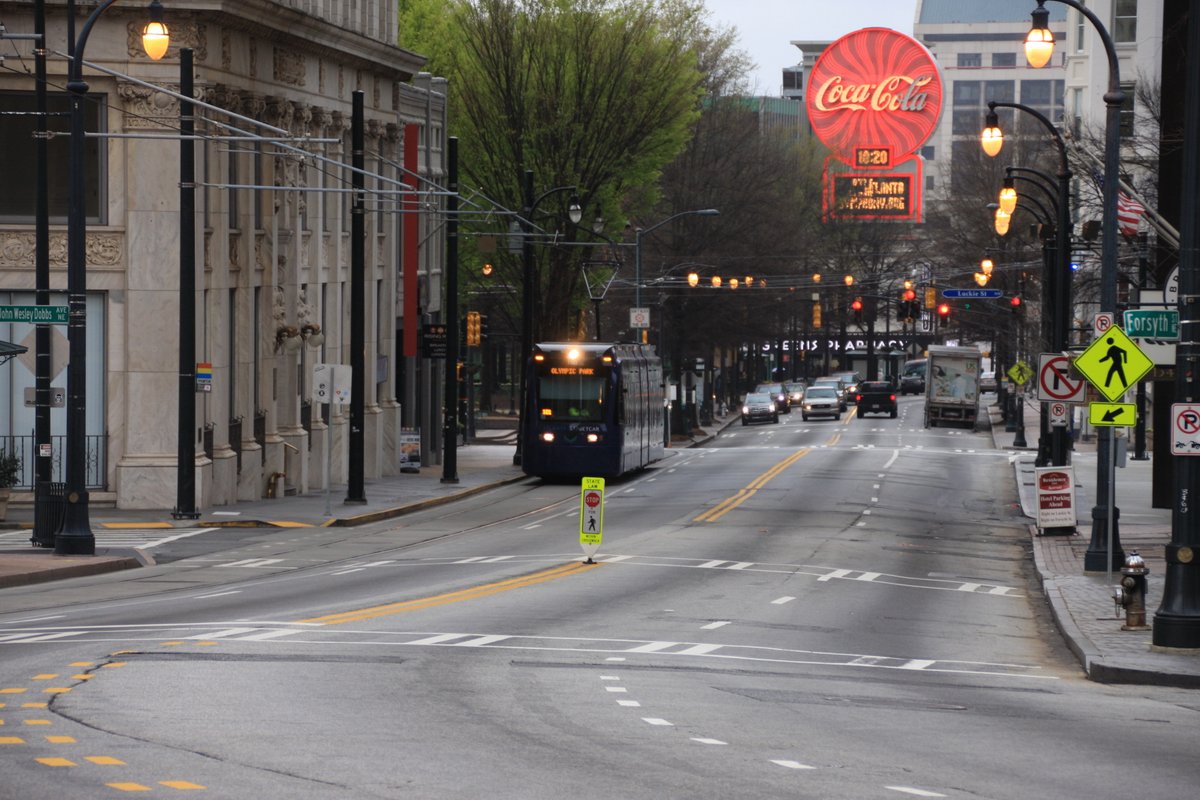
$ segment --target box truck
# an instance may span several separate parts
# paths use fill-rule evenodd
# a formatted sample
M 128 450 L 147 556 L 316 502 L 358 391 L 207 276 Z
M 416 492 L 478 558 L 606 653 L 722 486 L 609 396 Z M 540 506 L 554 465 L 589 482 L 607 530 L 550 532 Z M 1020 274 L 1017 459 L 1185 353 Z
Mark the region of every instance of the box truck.
M 926 429 L 947 423 L 973 428 L 977 419 L 979 404 L 979 381 L 982 353 L 975 347 L 929 346 L 927 354 L 926 399 L 924 420 Z

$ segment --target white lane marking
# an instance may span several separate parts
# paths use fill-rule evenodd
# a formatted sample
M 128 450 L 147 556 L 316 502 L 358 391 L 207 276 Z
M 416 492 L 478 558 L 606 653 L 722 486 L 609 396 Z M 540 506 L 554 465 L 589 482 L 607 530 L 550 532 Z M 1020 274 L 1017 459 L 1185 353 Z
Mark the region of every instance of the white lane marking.
M 238 638 L 239 641 L 263 641 L 280 638 L 302 632 L 298 630 L 291 630 L 278 629 L 263 631 Z
M 464 564 L 473 563 L 481 561 L 488 557 L 484 556 L 475 556 L 451 562 L 453 564 Z
M 480 563 L 496 563 L 505 561 L 510 559 L 513 557 L 510 555 L 503 555 L 501 556 L 490 557 L 483 559 Z M 573 514 L 576 512 L 570 512 Z
M 35 634 L 27 633 L 0 635 L 0 642 L 11 643 L 28 643 L 49 641 L 83 634 L 85 631 L 69 631 L 50 634 Z
M 67 615 L 51 615 L 53 616 L 48 616 L 29 619 L 16 620 L 6 623 L 1 623 L 5 625 L 19 625 L 65 618 Z
M 856 527 L 864 527 L 866 526 L 866 522 L 864 521 L 860 521 L 856 523 Z
M 864 572 L 854 580 L 870 582 L 875 580 L 881 577 L 881 573 L 873 572 Z
M 615 556 L 604 556 L 596 560 L 602 560 L 602 563 L 616 563 L 634 558 L 633 556 L 627 555 L 617 555 Z
M 225 568 L 229 567 L 244 568 L 259 568 L 266 567 L 280 562 L 284 559 L 258 558 L 260 559 L 245 559 L 233 562 L 222 564 L 218 564 L 213 566 Z
M 876 497 L 871 497 L 870 502 L 874 503 L 878 503 L 880 498 Z
M 873 489 L 877 490 L 881 488 L 881 484 L 874 484 L 873 487 Z
M 603 675 L 598 678 L 603 681 L 615 681 L 620 680 L 619 676 L 611 675 Z
M 459 633 L 448 633 L 446 634 L 440 634 L 409 642 L 410 645 L 437 645 L 449 641 L 462 638 L 463 634 Z
M 188 637 L 184 637 L 190 640 L 201 640 L 223 638 L 249 633 L 253 633 L 258 629 L 254 628 L 232 628 Z
M 194 599 L 210 599 L 212 598 L 230 595 L 239 594 L 242 590 L 232 590 L 209 594 L 195 596 Z
M 631 487 L 624 490 L 624 493 L 631 493 L 635 491 L 637 487 Z
M 728 621 L 717 621 L 701 626 L 701 629 L 706 630 L 714 630 L 729 624 L 731 623 Z
M 727 745 L 728 743 L 717 739 L 698 737 L 690 737 L 692 741 L 703 744 L 716 745 Z
M 623 662 L 627 660 L 625 657 L 609 657 L 604 660 L 611 662 Z
M 617 700 L 617 704 L 624 707 L 641 707 L 640 702 L 635 700 L 619 699 L 621 700 Z
M 771 603 L 777 605 L 782 605 L 797 599 L 792 596 L 784 596 L 771 601 Z
M 729 563 L 725 560 L 712 560 L 698 565 L 698 568 L 704 569 L 709 568 L 715 568 L 722 564 Z
M 871 509 L 864 509 L 863 514 L 864 515 L 871 515 L 872 511 Z
M 1015 591 L 1012 587 L 994 587 L 988 591 L 987 594 L 996 595 L 1009 595 L 1010 592 Z
M 850 574 L 852 570 L 840 569 L 836 569 L 829 573 L 830 574 L 823 575 L 817 578 L 818 582 L 825 582 L 830 580 L 843 578 Z
M 898 458 L 900 453 L 900 449 L 895 449 L 891 458 L 885 464 L 883 468 L 888 469 L 893 465 Z
M 642 718 L 644 722 L 651 725 L 658 726 L 669 726 L 674 727 L 673 723 L 661 718 Z
M 654 482 L 658 479 L 657 478 L 647 478 L 647 482 Z
M 525 526 L 521 529 L 526 530 L 532 530 L 541 527 L 541 523 L 535 523 L 530 525 Z
M 963 583 L 958 589 L 959 591 L 970 592 L 974 592 L 980 588 L 980 584 L 972 583 Z
M 913 787 L 897 786 L 885 786 L 886 789 L 921 797 L 940 798 L 947 797 L 947 795 L 929 791 L 917 789 Z
M 626 650 L 625 652 L 647 653 L 656 652 L 673 647 L 677 646 L 679 642 L 674 642 L 654 641 L 632 648 Z
M 935 664 L 937 660 L 913 659 L 899 666 L 899 669 L 916 670 L 922 670 Z
M 346 569 L 330 573 L 328 574 L 335 576 L 350 574 L 365 570 L 361 567 Z
M 730 570 L 741 570 L 749 568 L 754 566 L 754 562 L 737 562 L 726 568 Z
M 624 687 L 614 686 L 608 686 L 604 689 L 610 693 L 619 693 L 623 694 L 628 692 L 627 688 Z
M 676 655 L 703 655 L 714 651 L 720 649 L 723 645 L 715 644 L 699 644 L 675 652 Z
M 457 642 L 452 646 L 465 647 L 481 647 L 512 638 L 507 635 L 484 635 L 467 639 L 461 642 Z
M 770 762 L 779 766 L 791 769 L 808 770 L 817 768 L 815 767 L 791 760 L 784 760 L 772 759 Z

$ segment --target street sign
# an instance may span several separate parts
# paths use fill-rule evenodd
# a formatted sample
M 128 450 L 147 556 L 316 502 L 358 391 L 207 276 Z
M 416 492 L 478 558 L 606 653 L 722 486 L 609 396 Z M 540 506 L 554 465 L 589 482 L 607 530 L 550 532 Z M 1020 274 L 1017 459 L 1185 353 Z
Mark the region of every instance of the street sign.
M 1156 310 L 1128 310 L 1124 312 L 1124 329 L 1129 336 L 1136 338 L 1177 341 L 1179 337 L 1179 312 L 1175 310 Z
M 980 299 L 1001 297 L 1003 293 L 1000 289 L 943 289 L 941 293 L 943 297 L 948 298 Z
M 69 306 L 54 306 L 24 305 L 18 306 L 0 305 L 0 322 L 22 322 L 34 324 L 50 324 L 63 325 L 68 324 Z
M 1100 336 L 1113 326 L 1115 319 L 1113 312 L 1097 312 L 1093 318 L 1093 325 L 1094 337 Z
M 1179 456 L 1200 456 L 1200 404 L 1192 404 L 1178 403 L 1171 406 L 1172 428 L 1172 454 Z
M 1068 423 L 1069 407 L 1067 403 L 1063 402 L 1048 402 L 1049 424 L 1053 427 L 1066 427 Z
M 1038 382 L 1038 400 L 1043 401 L 1057 401 L 1065 403 L 1082 403 L 1084 398 L 1086 382 L 1080 378 L 1071 376 L 1070 361 L 1068 356 L 1057 353 L 1041 353 L 1039 357 Z
M 1055 466 L 1035 469 L 1035 480 L 1037 503 L 1037 527 L 1042 528 L 1074 527 L 1076 523 L 1073 471 L 1072 466 Z
M 446 324 L 434 323 L 424 323 L 421 328 L 421 347 L 423 357 L 431 359 L 446 359 L 448 354 L 448 333 Z
M 587 558 L 587 563 L 593 563 L 592 558 L 601 545 L 603 533 L 603 498 L 605 483 L 604 479 L 586 477 L 581 482 L 580 529 L 579 534 L 581 547 Z
M 1075 359 L 1075 367 L 1108 401 L 1117 401 L 1132 386 L 1153 368 L 1154 364 L 1120 328 L 1110 327 Z
M 650 327 L 650 309 L 645 306 L 640 308 L 630 308 L 630 327 L 634 328 L 647 329 Z
M 48 407 L 53 408 L 64 408 L 66 405 L 65 394 L 65 388 L 52 386 L 50 389 L 50 401 Z M 25 387 L 23 395 L 24 402 L 24 406 L 29 407 L 36 407 L 36 387 Z
M 1135 404 L 1117 403 L 1090 403 L 1089 408 L 1089 421 L 1091 425 L 1099 427 L 1133 427 L 1136 423 L 1136 408 Z
M 1007 372 L 1008 377 L 1019 386 L 1024 386 L 1033 376 L 1033 370 L 1025 361 L 1017 361 Z

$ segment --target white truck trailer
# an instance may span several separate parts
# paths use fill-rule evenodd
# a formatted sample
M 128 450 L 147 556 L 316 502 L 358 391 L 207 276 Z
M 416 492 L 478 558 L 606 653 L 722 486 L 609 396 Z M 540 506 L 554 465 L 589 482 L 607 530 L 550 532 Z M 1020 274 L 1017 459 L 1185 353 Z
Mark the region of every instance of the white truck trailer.
M 929 346 L 927 356 L 926 395 L 924 422 L 926 429 L 947 423 L 973 428 L 977 419 L 979 404 L 979 382 L 982 353 L 975 347 Z

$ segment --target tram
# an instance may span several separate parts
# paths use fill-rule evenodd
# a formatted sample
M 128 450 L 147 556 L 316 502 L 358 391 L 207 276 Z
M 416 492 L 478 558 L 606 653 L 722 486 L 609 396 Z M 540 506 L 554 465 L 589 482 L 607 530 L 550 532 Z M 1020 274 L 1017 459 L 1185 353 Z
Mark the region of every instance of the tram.
M 642 468 L 664 456 L 664 395 L 662 363 L 651 347 L 645 345 L 581 342 L 537 343 L 526 366 L 529 383 L 523 416 L 522 469 L 527 474 L 544 478 L 615 477 Z

